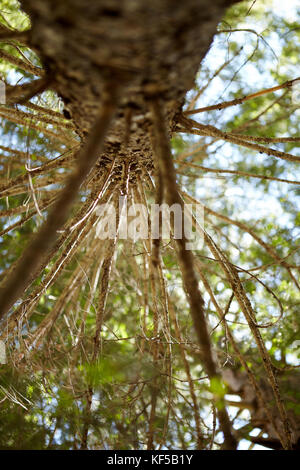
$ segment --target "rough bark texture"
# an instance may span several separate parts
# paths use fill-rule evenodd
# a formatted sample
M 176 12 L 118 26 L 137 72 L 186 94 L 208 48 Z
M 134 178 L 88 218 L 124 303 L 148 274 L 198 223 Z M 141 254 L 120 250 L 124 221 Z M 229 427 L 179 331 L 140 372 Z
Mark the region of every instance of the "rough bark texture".
M 145 94 L 156 92 L 162 95 L 171 128 L 174 116 L 181 106 L 186 92 L 192 87 L 199 66 L 210 45 L 218 23 L 226 8 L 237 0 L 218 0 L 211 2 L 204 0 L 188 0 L 184 2 L 173 0 L 98 0 L 91 2 L 80 0 L 67 0 L 63 2 L 59 0 L 22 0 L 22 6 L 32 19 L 32 28 L 30 43 L 38 52 L 48 73 L 51 77 L 51 87 L 62 97 L 65 104 L 65 116 L 73 118 L 79 136 L 84 139 L 92 125 L 101 100 L 104 85 L 112 77 L 118 77 L 120 81 L 126 81 L 127 85 L 112 131 L 107 139 L 104 153 L 98 163 L 100 168 L 117 155 L 121 163 L 123 159 L 131 161 L 131 178 L 143 168 L 152 169 L 151 147 L 148 136 L 149 117 L 145 103 Z M 116 168 L 116 176 L 120 171 L 120 163 Z M 124 138 L 128 141 L 124 149 Z M 129 132 L 128 140 L 124 135 Z

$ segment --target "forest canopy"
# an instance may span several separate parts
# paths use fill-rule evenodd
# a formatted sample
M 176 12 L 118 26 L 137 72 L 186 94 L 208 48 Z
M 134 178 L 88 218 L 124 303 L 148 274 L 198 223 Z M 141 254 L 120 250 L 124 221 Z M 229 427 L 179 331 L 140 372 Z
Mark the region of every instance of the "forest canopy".
M 233 1 L 188 0 L 174 4 L 171 0 L 146 1 L 82 0 L 0 0 L 0 400 L 0 449 L 65 449 L 210 450 L 233 449 L 300 449 L 300 309 L 299 208 L 300 76 L 298 64 L 300 49 L 300 9 L 297 0 Z M 193 233 L 201 242 L 199 248 L 187 249 L 185 235 L 176 238 L 174 216 L 170 217 L 170 236 L 151 239 L 150 232 L 143 238 L 121 237 L 120 197 L 126 205 L 143 205 L 145 220 L 150 221 L 152 204 L 188 207 Z M 98 206 L 109 203 L 116 211 L 115 236 L 101 240 L 99 230 L 107 230 Z M 131 223 L 138 214 L 131 212 Z

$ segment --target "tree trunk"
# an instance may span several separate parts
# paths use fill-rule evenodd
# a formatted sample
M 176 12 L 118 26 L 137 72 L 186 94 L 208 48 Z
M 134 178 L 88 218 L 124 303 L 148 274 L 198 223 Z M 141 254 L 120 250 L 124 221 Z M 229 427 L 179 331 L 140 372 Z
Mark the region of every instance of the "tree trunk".
M 95 0 L 91 3 L 80 0 L 67 0 L 63 2 L 59 0 L 22 0 L 21 4 L 32 20 L 30 43 L 39 55 L 51 79 L 51 86 L 62 98 L 65 104 L 65 116 L 73 118 L 79 137 L 84 138 L 94 122 L 104 88 L 109 81 L 116 80 L 126 83 L 118 113 L 112 131 L 107 139 L 104 154 L 99 162 L 100 166 L 117 153 L 133 160 L 135 173 L 144 167 L 152 168 L 151 148 L 147 133 L 148 122 L 145 98 L 148 93 L 159 93 L 163 99 L 171 128 L 176 113 L 182 104 L 186 93 L 193 85 L 198 68 L 211 43 L 218 24 L 226 8 L 237 0 L 188 0 L 181 2 L 170 0 Z M 126 149 L 121 148 L 128 124 L 130 118 L 130 136 Z

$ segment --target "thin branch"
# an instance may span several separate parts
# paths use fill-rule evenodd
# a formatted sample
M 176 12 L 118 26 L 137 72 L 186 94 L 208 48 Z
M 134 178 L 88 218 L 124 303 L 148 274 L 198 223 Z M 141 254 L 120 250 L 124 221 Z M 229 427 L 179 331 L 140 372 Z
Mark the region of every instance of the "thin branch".
M 42 68 L 34 66 L 28 62 L 26 62 L 17 57 L 10 54 L 6 52 L 2 49 L 0 49 L 0 58 L 1 58 L 9 62 L 19 68 L 32 74 L 36 76 L 43 77 L 45 76 L 45 72 Z
M 283 84 L 277 86 L 262 90 L 258 92 L 251 94 L 232 100 L 223 102 L 213 105 L 196 109 L 194 110 L 184 112 L 185 115 L 189 115 L 215 110 L 221 110 L 233 106 L 241 104 L 247 101 L 263 95 L 271 93 L 284 88 L 291 87 L 294 83 L 300 79 L 300 76 L 298 78 L 284 82 Z
M 183 118 L 179 118 L 180 122 L 187 127 L 183 129 L 179 129 L 179 132 L 189 132 L 193 134 L 198 134 L 198 135 L 215 137 L 250 149 L 258 151 L 260 154 L 264 153 L 270 156 L 274 156 L 280 159 L 293 162 L 300 162 L 300 157 L 284 152 L 274 149 L 263 146 L 259 144 L 249 142 L 236 136 L 232 133 L 226 133 L 211 125 L 204 125 L 196 122 L 196 121 L 182 117 Z M 195 126 L 196 130 L 194 128 Z
M 258 179 L 269 180 L 299 185 L 300 181 L 288 180 L 264 175 L 245 172 L 240 171 L 236 170 L 229 170 L 210 168 L 188 162 L 183 162 L 174 158 L 174 162 L 187 167 L 198 169 L 205 172 L 211 172 L 217 174 L 221 173 L 230 174 L 234 176 L 252 177 Z M 201 178 L 201 175 L 195 174 L 188 174 L 184 176 L 188 176 L 197 177 Z

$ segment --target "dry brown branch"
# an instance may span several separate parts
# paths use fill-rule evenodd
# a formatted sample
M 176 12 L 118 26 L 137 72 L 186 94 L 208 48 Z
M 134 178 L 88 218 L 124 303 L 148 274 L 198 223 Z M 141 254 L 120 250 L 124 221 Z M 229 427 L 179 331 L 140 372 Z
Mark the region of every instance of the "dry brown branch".
M 287 81 L 280 85 L 266 89 L 260 91 L 243 97 L 225 102 L 223 102 L 213 105 L 185 112 L 184 114 L 189 115 L 195 114 L 208 111 L 216 110 L 220 110 L 224 109 L 228 107 L 234 106 L 255 98 L 266 94 L 271 93 L 284 88 L 291 87 L 300 77 L 292 80 Z
M 217 174 L 229 174 L 246 177 L 250 177 L 265 180 L 275 181 L 292 184 L 300 184 L 300 181 L 288 180 L 264 175 L 245 172 L 237 170 L 230 170 L 215 168 L 211 168 L 188 162 L 183 162 L 174 158 L 174 162 L 180 165 L 192 168 L 198 169 L 204 172 L 209 172 Z M 197 177 L 201 178 L 201 175 L 193 174 L 189 174 L 185 176 Z
M 206 136 L 210 136 L 214 137 L 257 151 L 261 154 L 264 153 L 270 156 L 274 156 L 283 160 L 294 162 L 300 162 L 300 157 L 292 155 L 288 153 L 273 149 L 268 148 L 259 144 L 256 144 L 240 138 L 231 133 L 222 132 L 222 131 L 211 125 L 206 125 L 200 124 L 193 120 L 185 118 L 181 118 L 180 121 L 186 128 L 181 129 L 178 131 L 184 132 L 188 132 Z M 192 128 L 196 127 L 196 129 Z
M 45 72 L 42 68 L 34 66 L 27 61 L 26 62 L 21 59 L 6 52 L 2 49 L 0 49 L 0 58 L 4 59 L 4 60 L 9 62 L 19 68 L 32 74 L 36 76 L 43 77 L 44 77 L 45 73 Z
M 30 34 L 30 30 L 27 30 L 21 31 L 5 26 L 2 22 L 0 25 L 0 41 L 5 41 L 8 39 L 10 40 L 15 39 L 25 44 L 27 43 L 28 38 Z
M 51 82 L 51 78 L 46 76 L 42 78 L 34 80 L 28 83 L 21 85 L 9 86 L 11 85 L 6 85 L 6 104 L 9 105 L 19 104 L 23 104 L 29 101 L 33 97 L 38 95 L 44 91 L 48 88 Z

